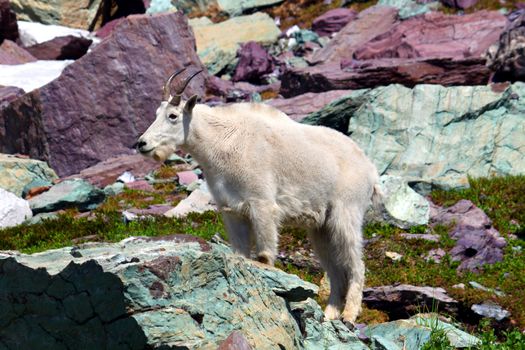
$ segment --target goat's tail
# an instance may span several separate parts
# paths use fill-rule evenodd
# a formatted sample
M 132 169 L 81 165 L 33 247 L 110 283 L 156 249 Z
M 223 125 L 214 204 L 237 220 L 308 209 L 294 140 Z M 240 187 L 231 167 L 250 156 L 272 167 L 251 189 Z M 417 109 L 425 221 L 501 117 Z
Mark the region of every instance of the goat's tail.
M 372 204 L 374 208 L 380 208 L 380 207 L 383 202 L 383 193 L 381 189 L 381 187 L 379 183 L 375 183 L 373 187 L 373 191 L 371 199 L 372 200 Z

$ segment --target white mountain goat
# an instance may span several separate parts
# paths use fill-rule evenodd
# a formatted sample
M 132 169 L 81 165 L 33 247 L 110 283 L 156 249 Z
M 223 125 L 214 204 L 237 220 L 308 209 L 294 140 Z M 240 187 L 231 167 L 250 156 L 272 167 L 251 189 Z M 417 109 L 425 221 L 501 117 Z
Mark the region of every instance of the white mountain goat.
M 189 77 L 174 97 L 170 93 L 170 83 L 181 71 L 170 76 L 164 87 L 164 98 L 156 112 L 156 119 L 136 143 L 141 154 L 163 161 L 177 149 L 189 152 L 201 166 L 213 197 L 222 213 L 233 250 L 249 258 L 253 242 L 257 258 L 261 262 L 273 265 L 278 249 L 278 229 L 283 224 L 299 225 L 308 229 L 310 239 L 323 267 L 329 275 L 331 291 L 325 314 L 328 319 L 338 319 L 346 299 L 346 304 L 342 315 L 345 321 L 353 322 L 360 311 L 365 270 L 362 258 L 362 224 L 364 214 L 372 199 L 376 202 L 380 197 L 377 170 L 357 145 L 347 136 L 329 128 L 299 124 L 277 109 L 263 104 L 239 103 L 213 108 L 203 104 L 197 104 L 197 95 L 192 96 L 186 101 L 182 101 L 182 93 L 190 81 L 198 72 Z

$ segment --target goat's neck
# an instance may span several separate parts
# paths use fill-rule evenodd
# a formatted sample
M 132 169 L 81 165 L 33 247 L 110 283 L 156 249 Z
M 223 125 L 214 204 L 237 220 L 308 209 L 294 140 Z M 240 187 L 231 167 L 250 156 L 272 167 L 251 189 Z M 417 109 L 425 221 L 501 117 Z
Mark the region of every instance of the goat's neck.
M 216 168 L 224 166 L 224 155 L 234 151 L 235 137 L 237 133 L 237 128 L 231 119 L 226 116 L 219 117 L 213 113 L 213 109 L 204 105 L 196 105 L 194 109 L 194 114 L 191 120 L 187 126 L 187 135 L 185 144 L 183 148 L 186 152 L 190 153 L 195 160 L 206 170 L 208 168 Z

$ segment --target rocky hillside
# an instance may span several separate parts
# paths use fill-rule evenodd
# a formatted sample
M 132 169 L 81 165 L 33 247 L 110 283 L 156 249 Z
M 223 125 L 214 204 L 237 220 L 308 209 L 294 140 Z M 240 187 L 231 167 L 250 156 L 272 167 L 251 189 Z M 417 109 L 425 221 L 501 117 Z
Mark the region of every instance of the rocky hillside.
M 432 1 L 212 0 L 54 1 L 0 0 L 0 349 L 40 348 L 279 349 L 452 349 L 456 348 L 517 349 L 525 348 L 525 225 L 525 63 L 525 7 L 515 1 L 451 0 Z M 184 96 L 196 94 L 209 106 L 245 101 L 266 103 L 281 110 L 297 122 L 331 127 L 353 138 L 378 167 L 385 199 L 380 209 L 367 213 L 365 257 L 367 272 L 362 314 L 355 325 L 325 320 L 321 307 L 327 302 L 327 280 L 303 231 L 283 227 L 277 268 L 270 268 L 233 255 L 226 242 L 227 236 L 199 165 L 187 154 L 176 153 L 161 165 L 137 155 L 133 144 L 154 119 L 166 77 L 182 67 L 204 70 L 189 85 Z

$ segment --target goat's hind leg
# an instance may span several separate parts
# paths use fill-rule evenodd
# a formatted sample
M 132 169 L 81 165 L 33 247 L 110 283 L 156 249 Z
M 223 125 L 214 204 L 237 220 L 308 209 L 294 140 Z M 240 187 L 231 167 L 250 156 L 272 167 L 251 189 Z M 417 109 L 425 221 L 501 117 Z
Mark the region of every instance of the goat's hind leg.
M 348 208 L 339 207 L 333 209 L 322 228 L 312 233 L 312 240 L 316 254 L 320 257 L 322 266 L 326 269 L 330 282 L 331 292 L 325 314 L 327 318 L 332 319 L 339 318 L 339 311 L 345 302 L 344 310 L 342 316 L 345 321 L 354 322 L 361 309 L 362 293 L 364 282 L 365 267 L 362 258 L 362 238 L 361 234 L 362 214 L 358 211 L 353 211 Z
M 231 213 L 222 212 L 222 215 L 226 230 L 228 234 L 229 241 L 234 251 L 235 252 L 244 256 L 250 259 L 250 255 L 252 243 L 252 239 L 250 229 L 250 225 L 248 219 L 244 217 Z

